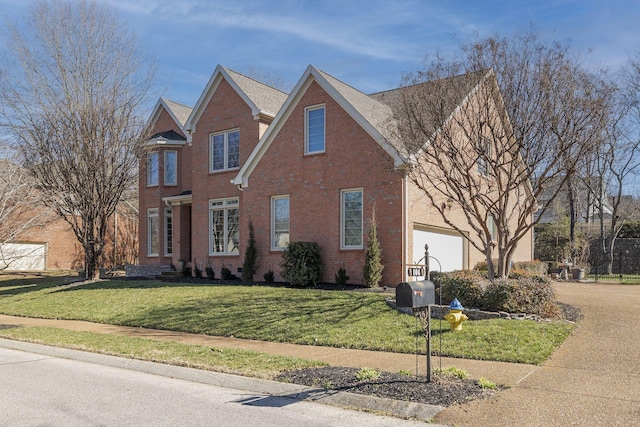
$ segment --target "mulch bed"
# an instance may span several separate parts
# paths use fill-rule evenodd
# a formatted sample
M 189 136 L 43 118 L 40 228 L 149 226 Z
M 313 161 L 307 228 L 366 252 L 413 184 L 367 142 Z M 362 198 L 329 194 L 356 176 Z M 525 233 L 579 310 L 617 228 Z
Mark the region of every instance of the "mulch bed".
M 482 389 L 475 380 L 461 379 L 451 375 L 436 374 L 432 375 L 431 382 L 427 383 L 425 377 L 410 376 L 397 373 L 382 372 L 378 379 L 358 381 L 355 374 L 360 370 L 354 368 L 336 367 L 321 367 L 289 371 L 279 375 L 275 380 L 314 387 L 400 400 L 443 406 L 447 406 L 493 395 L 500 390 Z

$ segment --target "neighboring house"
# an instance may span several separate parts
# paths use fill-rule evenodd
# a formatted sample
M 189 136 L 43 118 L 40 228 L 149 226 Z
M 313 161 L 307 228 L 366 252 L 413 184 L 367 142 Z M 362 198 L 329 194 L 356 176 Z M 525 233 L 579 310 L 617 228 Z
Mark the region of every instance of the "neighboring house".
M 485 258 L 458 233 L 448 228 L 402 172 L 406 160 L 399 153 L 388 130 L 393 114 L 391 107 L 380 100 L 391 94 L 366 95 L 310 65 L 289 95 L 218 65 L 194 109 L 160 98 L 148 122 L 153 134 L 148 143 L 149 150 L 140 163 L 140 264 L 146 266 L 177 266 L 190 262 L 201 267 L 213 266 L 218 277 L 223 266 L 240 273 L 247 244 L 249 224 L 254 226 L 258 252 L 257 281 L 270 269 L 280 281 L 280 263 L 283 250 L 289 241 L 315 241 L 321 246 L 325 266 L 324 279 L 329 282 L 342 266 L 353 284 L 362 283 L 369 223 L 375 208 L 384 269 L 383 284 L 392 286 L 409 279 L 406 266 L 419 262 L 424 255 L 424 244 L 429 244 L 431 254 L 444 271 L 471 268 Z M 513 260 L 532 260 L 531 232 L 520 244 Z M 470 227 L 465 227 L 465 217 L 461 214 L 455 221 L 472 236 Z
M 41 201 L 41 196 L 24 171 L 16 165 L 5 160 L 0 161 L 0 271 L 37 271 L 61 269 L 83 270 L 84 262 L 83 250 L 69 224 L 61 218 Z M 101 265 L 109 268 L 138 262 L 138 224 L 137 191 L 131 191 L 126 200 L 120 204 L 113 218 L 113 225 L 107 228 L 106 246 Z

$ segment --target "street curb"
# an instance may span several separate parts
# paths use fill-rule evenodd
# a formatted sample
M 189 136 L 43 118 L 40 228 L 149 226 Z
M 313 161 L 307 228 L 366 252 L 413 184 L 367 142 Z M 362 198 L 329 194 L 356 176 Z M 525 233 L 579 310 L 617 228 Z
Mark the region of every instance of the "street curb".
M 189 368 L 95 353 L 5 339 L 0 339 L 0 347 L 54 357 L 108 366 L 216 386 L 237 389 L 297 400 L 306 400 L 351 409 L 356 409 L 392 415 L 398 417 L 413 418 L 427 422 L 433 419 L 437 413 L 444 409 L 440 406 L 409 402 L 358 394 L 315 388 L 299 385 Z

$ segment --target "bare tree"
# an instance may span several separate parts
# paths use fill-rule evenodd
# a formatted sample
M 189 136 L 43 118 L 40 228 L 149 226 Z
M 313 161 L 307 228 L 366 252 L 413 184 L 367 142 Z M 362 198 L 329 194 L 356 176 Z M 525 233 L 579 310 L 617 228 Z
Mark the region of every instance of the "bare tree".
M 97 263 L 104 249 L 106 229 L 125 189 L 130 188 L 137 178 L 137 152 L 146 136 L 142 131 L 144 121 L 143 108 L 147 105 L 154 78 L 155 65 L 145 59 L 133 35 L 109 8 L 90 2 L 54 1 L 37 3 L 22 24 L 10 25 L 6 48 L 8 56 L 0 66 L 0 90 L 3 124 L 12 137 L 24 165 L 36 180 L 47 204 L 69 223 L 85 252 L 85 268 L 88 279 L 97 276 Z
M 466 236 L 463 226 L 453 218 L 463 215 L 476 238 L 467 238 L 473 247 L 485 254 L 490 277 L 508 275 L 512 258 L 517 246 L 551 205 L 563 186 L 573 175 L 578 162 L 598 147 L 606 118 L 607 84 L 598 73 L 588 71 L 569 55 L 568 48 L 560 44 L 543 44 L 531 34 L 510 39 L 494 36 L 463 46 L 459 60 L 437 60 L 423 70 L 407 76 L 398 115 L 399 131 L 404 151 L 413 157 L 412 167 L 407 171 L 410 180 L 423 191 L 433 208 L 449 226 Z M 537 211 L 541 214 L 536 218 L 532 215 Z

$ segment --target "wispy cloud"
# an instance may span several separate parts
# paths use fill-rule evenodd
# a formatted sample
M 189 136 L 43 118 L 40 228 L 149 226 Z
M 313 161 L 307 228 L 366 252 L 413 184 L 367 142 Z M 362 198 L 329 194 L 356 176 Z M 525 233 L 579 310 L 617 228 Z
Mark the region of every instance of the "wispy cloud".
M 414 1 L 374 2 L 376 7 L 364 7 L 350 8 L 349 2 L 339 1 L 326 1 L 315 5 L 310 2 L 283 1 L 266 3 L 250 0 L 231 2 L 219 1 L 209 2 L 193 0 L 172 1 L 168 0 L 141 0 L 133 4 L 123 0 L 106 0 L 109 4 L 127 14 L 141 14 L 176 23 L 185 23 L 212 30 L 220 27 L 246 30 L 250 32 L 265 32 L 264 39 L 269 40 L 269 33 L 283 34 L 295 38 L 299 38 L 344 52 L 384 60 L 406 60 L 408 55 L 415 55 L 415 49 L 410 40 L 402 41 L 393 35 L 407 26 L 425 25 L 425 20 L 416 21 Z

